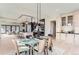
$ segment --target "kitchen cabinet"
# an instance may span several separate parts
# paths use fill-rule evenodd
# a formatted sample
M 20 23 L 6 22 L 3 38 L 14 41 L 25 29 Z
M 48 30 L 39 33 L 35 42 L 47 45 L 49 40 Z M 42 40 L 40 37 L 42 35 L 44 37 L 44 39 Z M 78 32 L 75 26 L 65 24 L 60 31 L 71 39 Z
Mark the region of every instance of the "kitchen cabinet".
M 66 42 L 69 43 L 73 44 L 74 42 L 74 37 L 75 39 L 74 34 L 70 34 L 68 33 L 66 37 Z

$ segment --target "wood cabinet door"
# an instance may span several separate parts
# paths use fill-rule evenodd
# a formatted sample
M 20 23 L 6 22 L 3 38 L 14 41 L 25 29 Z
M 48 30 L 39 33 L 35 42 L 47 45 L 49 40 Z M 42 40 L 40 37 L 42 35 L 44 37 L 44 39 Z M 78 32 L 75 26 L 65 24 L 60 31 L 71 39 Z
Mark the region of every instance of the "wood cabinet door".
M 76 45 L 79 45 L 79 35 L 75 35 L 75 37 L 74 41 Z
M 68 34 L 67 33 L 66 42 L 69 43 L 73 44 L 74 42 L 74 34 Z

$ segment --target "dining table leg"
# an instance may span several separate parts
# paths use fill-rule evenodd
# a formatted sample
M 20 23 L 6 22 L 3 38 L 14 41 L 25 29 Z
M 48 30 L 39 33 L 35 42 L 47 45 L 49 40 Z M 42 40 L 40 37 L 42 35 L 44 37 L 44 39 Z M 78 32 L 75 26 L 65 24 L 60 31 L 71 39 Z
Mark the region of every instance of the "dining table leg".
M 30 54 L 31 46 L 29 46 L 29 56 L 31 53 Z
M 33 46 L 32 48 L 32 56 L 33 54 Z

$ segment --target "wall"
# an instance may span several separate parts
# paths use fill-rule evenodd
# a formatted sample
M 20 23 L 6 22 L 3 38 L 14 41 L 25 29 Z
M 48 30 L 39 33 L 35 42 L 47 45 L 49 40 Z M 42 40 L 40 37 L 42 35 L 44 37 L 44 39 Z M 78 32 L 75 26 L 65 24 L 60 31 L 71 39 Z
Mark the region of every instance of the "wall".
M 16 21 L 18 20 L 14 20 L 8 19 L 0 18 L 0 26 L 1 24 L 12 25 L 18 25 L 20 24 Z
M 45 36 L 47 36 L 50 32 L 50 20 L 46 19 L 45 22 Z
M 58 16 L 56 17 L 55 17 L 51 19 L 46 19 L 45 22 L 45 34 L 46 36 L 51 33 L 51 21 L 56 21 L 56 29 L 57 27 L 56 32 L 60 32 L 61 27 L 60 29 L 61 25 L 61 21 L 59 16 Z
M 54 29 L 54 24 L 51 20 L 50 25 L 50 34 L 51 34 L 55 33 L 52 31 L 54 31 L 53 27 Z

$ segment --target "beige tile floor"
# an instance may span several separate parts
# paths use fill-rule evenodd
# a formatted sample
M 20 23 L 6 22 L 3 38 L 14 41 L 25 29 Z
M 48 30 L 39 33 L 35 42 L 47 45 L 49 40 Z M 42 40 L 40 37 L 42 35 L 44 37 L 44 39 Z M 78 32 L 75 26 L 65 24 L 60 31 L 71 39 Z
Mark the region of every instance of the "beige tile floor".
M 71 44 L 64 41 L 55 41 L 54 46 L 57 46 L 55 47 L 62 49 L 60 50 L 64 50 L 64 53 L 62 53 L 68 55 L 66 54 L 70 55 L 68 54 L 72 55 L 76 55 L 79 54 L 79 45 Z
M 79 54 L 79 46 L 72 44 L 67 43 L 64 41 L 55 41 L 54 43 L 54 47 L 52 47 L 53 49 L 53 51 L 52 54 L 49 50 L 49 55 L 69 55 L 74 54 L 75 55 Z M 10 39 L 6 40 L 8 39 L 1 40 L 0 38 L 0 55 L 13 55 L 14 54 L 14 50 L 15 50 L 13 45 Z
M 2 39 L 4 40 L 0 39 L 0 53 L 1 55 L 8 54 L 9 54 L 14 51 L 14 47 L 11 40 L 9 39 Z

